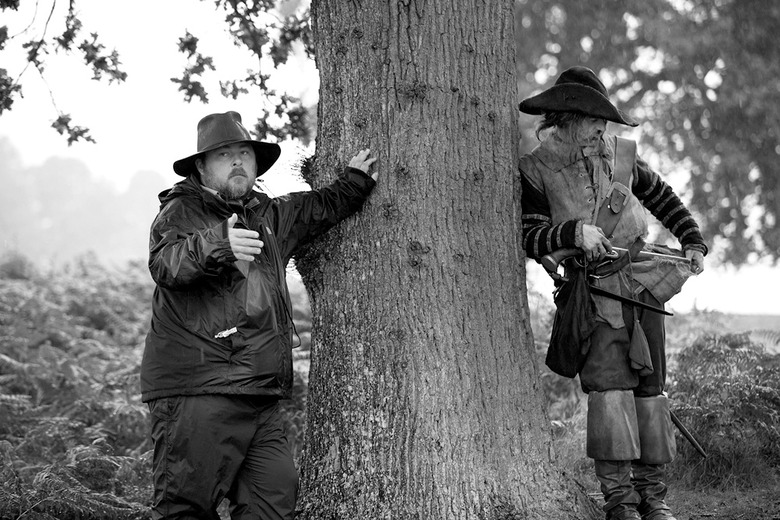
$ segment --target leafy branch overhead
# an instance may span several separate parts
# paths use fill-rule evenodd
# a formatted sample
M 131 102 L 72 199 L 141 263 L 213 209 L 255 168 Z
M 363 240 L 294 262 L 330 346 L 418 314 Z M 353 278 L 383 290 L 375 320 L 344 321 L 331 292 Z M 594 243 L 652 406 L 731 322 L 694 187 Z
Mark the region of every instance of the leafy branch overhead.
M 121 82 L 126 80 L 127 74 L 119 69 L 120 62 L 118 54 L 116 50 L 107 55 L 102 53 L 105 47 L 97 42 L 98 37 L 98 33 L 91 33 L 92 41 L 84 40 L 78 47 L 83 53 L 86 64 L 92 68 L 93 72 L 93 79 L 98 80 L 102 79 L 105 74 L 108 78 L 108 83 L 117 82 Z
M 0 9 L 4 10 L 7 9 L 18 10 L 19 4 L 19 0 L 0 0 Z
M 255 92 L 264 100 L 260 107 L 260 116 L 254 130 L 261 139 L 270 136 L 280 139 L 291 137 L 308 143 L 313 134 L 309 120 L 309 111 L 294 97 L 270 87 L 268 81 L 272 75 L 261 72 L 271 66 L 275 69 L 284 64 L 295 54 L 295 43 L 300 41 L 307 56 L 313 57 L 313 43 L 310 30 L 308 9 L 297 15 L 296 10 L 301 0 L 278 3 L 272 0 L 249 2 L 241 0 L 216 0 L 216 7 L 225 11 L 225 23 L 236 46 L 249 52 L 257 61 L 257 69 L 248 71 L 245 77 L 219 81 L 221 95 L 229 99 Z M 190 102 L 195 98 L 208 104 L 208 93 L 201 79 L 207 70 L 216 71 L 213 58 L 203 55 L 198 48 L 199 38 L 187 31 L 179 40 L 179 51 L 187 56 L 188 63 L 181 76 L 171 79 L 184 94 L 184 100 Z M 270 65 L 263 58 L 270 57 Z
M 81 140 L 95 143 L 95 141 L 89 134 L 88 129 L 83 127 L 72 124 L 70 115 L 66 114 L 61 114 L 55 121 L 52 126 L 59 134 L 67 136 L 68 145 Z
M 75 11 L 75 0 L 70 0 L 67 15 L 64 21 L 64 30 L 60 35 L 51 37 L 47 32 L 58 1 L 53 0 L 48 16 L 41 34 L 21 45 L 27 53 L 28 66 L 23 69 L 14 80 L 5 69 L 0 69 L 0 115 L 6 110 L 11 110 L 15 96 L 23 96 L 21 80 L 30 64 L 35 68 L 43 81 L 48 86 L 45 73 L 45 61 L 49 53 L 49 46 L 53 47 L 55 52 L 70 54 L 78 53 L 82 56 L 86 65 L 92 69 L 94 80 L 108 79 L 109 83 L 126 81 L 127 73 L 122 70 L 118 52 L 114 50 L 107 54 L 104 45 L 98 41 L 99 37 L 98 32 L 93 32 L 73 49 L 83 25 Z M 67 136 L 68 145 L 81 140 L 95 143 L 87 128 L 73 124 L 70 116 L 59 109 L 55 101 L 55 94 L 49 89 L 54 109 L 58 116 L 51 126 L 60 133 Z M 0 28 L 0 51 L 9 39 L 24 35 L 33 25 L 34 19 L 26 30 L 9 38 L 7 26 Z M 0 10 L 4 11 L 7 9 L 18 10 L 19 2 L 1 0 Z
M 183 92 L 185 101 L 191 102 L 193 98 L 197 98 L 204 103 L 208 103 L 208 96 L 205 88 L 202 83 L 197 79 L 208 69 L 212 71 L 216 70 L 213 64 L 213 58 L 204 56 L 197 50 L 198 38 L 194 37 L 188 30 L 184 37 L 180 38 L 179 43 L 179 51 L 186 54 L 189 62 L 183 73 L 182 78 L 171 78 L 171 81 L 179 84 L 179 90 Z

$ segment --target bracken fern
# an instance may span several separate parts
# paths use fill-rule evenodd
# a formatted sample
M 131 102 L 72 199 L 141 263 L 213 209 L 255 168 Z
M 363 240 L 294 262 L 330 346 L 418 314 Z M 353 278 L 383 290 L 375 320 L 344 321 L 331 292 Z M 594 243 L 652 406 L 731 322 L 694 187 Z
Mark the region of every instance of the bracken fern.
M 140 400 L 139 375 L 144 339 L 149 323 L 153 284 L 143 263 L 130 264 L 122 271 L 108 270 L 88 256 L 61 270 L 44 273 L 27 270 L 20 277 L 22 260 L 14 255 L 6 269 L 0 257 L 0 520 L 141 519 L 150 518 L 152 445 L 149 439 L 148 409 Z M 308 370 L 308 352 L 297 350 L 294 363 L 295 381 L 293 401 L 282 402 L 290 439 L 297 460 L 303 444 Z M 297 319 L 297 330 L 310 330 L 310 324 Z
M 744 487 L 763 485 L 775 479 L 780 465 L 780 358 L 751 341 L 749 333 L 719 335 L 711 334 L 703 336 L 677 356 L 677 365 L 673 370 L 673 382 L 669 392 L 678 415 L 695 434 L 709 455 L 707 459 L 702 459 L 683 438 L 678 439 L 679 457 L 674 466 L 676 475 L 693 486 Z

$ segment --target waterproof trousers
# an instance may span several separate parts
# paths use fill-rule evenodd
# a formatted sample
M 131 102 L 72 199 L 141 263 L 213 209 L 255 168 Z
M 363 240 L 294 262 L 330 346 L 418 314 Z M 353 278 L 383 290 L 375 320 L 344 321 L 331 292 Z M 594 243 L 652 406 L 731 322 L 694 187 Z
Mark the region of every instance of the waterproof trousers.
M 163 397 L 149 403 L 152 425 L 152 439 L 154 444 L 153 471 L 154 490 L 152 515 L 155 520 L 218 520 L 217 508 L 224 497 L 230 501 L 230 512 L 232 520 L 291 520 L 294 516 L 298 479 L 277 401 L 259 397 L 219 395 Z

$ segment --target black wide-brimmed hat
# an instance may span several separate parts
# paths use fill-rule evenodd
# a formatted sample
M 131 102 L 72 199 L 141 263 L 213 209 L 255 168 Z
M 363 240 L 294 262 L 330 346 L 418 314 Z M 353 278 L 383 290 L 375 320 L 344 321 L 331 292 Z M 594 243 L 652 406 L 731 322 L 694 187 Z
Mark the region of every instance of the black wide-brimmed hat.
M 522 112 L 533 115 L 539 115 L 549 112 L 574 112 L 598 118 L 633 127 L 639 124 L 612 104 L 609 99 L 607 89 L 592 70 L 586 67 L 576 66 L 566 70 L 561 74 L 552 87 L 535 96 L 530 97 L 524 100 L 519 104 L 519 108 Z
M 233 111 L 223 113 L 211 114 L 201 119 L 198 124 L 197 153 L 174 162 L 172 167 L 176 173 L 182 176 L 187 176 L 196 171 L 195 161 L 198 157 L 207 152 L 228 145 L 246 142 L 253 146 L 255 153 L 257 165 L 257 177 L 264 173 L 276 162 L 281 152 L 279 145 L 271 143 L 254 140 L 242 123 L 240 114 Z

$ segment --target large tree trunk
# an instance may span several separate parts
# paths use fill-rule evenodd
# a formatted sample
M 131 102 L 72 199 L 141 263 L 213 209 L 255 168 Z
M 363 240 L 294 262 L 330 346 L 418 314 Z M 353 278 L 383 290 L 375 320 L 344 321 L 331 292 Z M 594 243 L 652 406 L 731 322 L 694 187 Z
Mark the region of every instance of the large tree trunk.
M 522 252 L 516 237 L 518 213 L 513 194 L 513 177 L 516 170 L 516 100 L 512 1 L 384 0 L 314 0 L 312 10 L 321 83 L 314 185 L 328 183 L 349 157 L 368 145 L 378 157 L 379 183 L 363 213 L 342 224 L 308 251 L 297 263 L 311 295 L 314 328 L 306 445 L 302 473 L 301 519 L 438 519 L 589 518 L 595 512 L 590 500 L 561 479 L 551 463 L 551 438 L 539 389 L 529 325 Z

